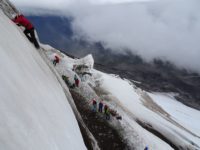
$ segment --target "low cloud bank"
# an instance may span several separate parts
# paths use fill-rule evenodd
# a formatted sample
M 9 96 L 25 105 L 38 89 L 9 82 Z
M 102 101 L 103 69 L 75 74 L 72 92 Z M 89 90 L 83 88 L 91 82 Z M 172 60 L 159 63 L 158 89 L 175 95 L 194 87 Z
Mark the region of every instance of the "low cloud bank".
M 116 1 L 99 1 L 95 2 L 91 0 L 84 1 L 84 3 L 79 0 L 69 1 L 65 5 L 53 7 L 49 4 L 48 9 L 57 9 L 62 10 L 63 14 L 72 16 L 74 19 L 72 23 L 73 27 L 74 35 L 77 38 L 84 38 L 91 42 L 101 41 L 106 48 L 112 48 L 114 51 L 123 53 L 123 49 L 128 49 L 133 53 L 139 55 L 147 61 L 151 61 L 155 58 L 159 58 L 170 61 L 180 67 L 189 69 L 200 73 L 200 65 L 199 61 L 200 53 L 200 1 L 196 0 L 190 0 L 158 1 L 153 1 L 139 2 L 129 0 L 124 3 L 120 2 L 120 0 Z M 43 7 L 47 9 L 47 6 Z

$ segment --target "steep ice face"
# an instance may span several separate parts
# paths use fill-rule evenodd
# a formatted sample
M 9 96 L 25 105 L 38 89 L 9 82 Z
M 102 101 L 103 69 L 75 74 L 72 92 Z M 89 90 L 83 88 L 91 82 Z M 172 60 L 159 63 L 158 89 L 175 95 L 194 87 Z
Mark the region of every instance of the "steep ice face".
M 29 42 L 21 31 L 21 29 L 12 23 L 4 14 L 0 9 L 0 32 L 1 30 L 0 39 L 0 83 L 0 145 L 1 149 L 8 150 L 58 150 L 75 149 L 77 150 L 86 149 L 76 120 L 71 108 L 59 83 L 48 67 L 42 59 L 33 45 Z

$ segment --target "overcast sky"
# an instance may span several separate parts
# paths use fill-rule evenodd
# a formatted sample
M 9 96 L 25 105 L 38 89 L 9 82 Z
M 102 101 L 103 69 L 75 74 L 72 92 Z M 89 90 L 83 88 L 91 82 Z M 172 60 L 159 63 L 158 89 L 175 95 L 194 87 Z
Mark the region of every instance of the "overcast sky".
M 200 72 L 200 0 L 156 0 L 152 1 L 132 0 L 56 0 L 52 1 L 48 0 L 36 0 L 32 1 L 24 0 L 10 0 L 20 8 L 32 7 L 50 9 L 61 9 L 66 15 L 70 15 L 74 17 L 73 28 L 75 34 L 77 38 L 84 38 L 92 42 L 101 41 L 105 47 L 111 48 L 120 53 L 123 48 L 130 49 L 135 54 L 142 56 L 145 60 L 150 61 L 154 58 L 160 58 L 171 61 L 180 67 L 188 68 Z

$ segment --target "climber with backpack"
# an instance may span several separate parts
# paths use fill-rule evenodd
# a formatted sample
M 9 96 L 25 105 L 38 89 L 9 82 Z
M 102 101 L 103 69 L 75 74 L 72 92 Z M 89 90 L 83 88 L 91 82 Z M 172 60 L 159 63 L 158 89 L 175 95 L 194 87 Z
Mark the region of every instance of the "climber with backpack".
M 108 106 L 106 104 L 104 107 L 104 112 L 106 120 L 110 120 L 110 111 Z
M 62 75 L 62 78 L 65 82 L 68 87 L 72 89 L 75 88 L 75 84 L 71 84 L 69 79 L 70 78 L 64 75 Z
M 23 26 L 25 28 L 24 33 L 29 40 L 29 41 L 33 43 L 38 50 L 40 47 L 38 42 L 35 36 L 34 30 L 35 32 L 35 30 L 33 26 L 30 21 L 21 14 L 16 14 L 18 15 L 13 14 L 15 15 L 12 15 L 12 21 L 18 25 L 19 26 Z
M 99 103 L 98 111 L 101 113 L 103 112 L 103 101 L 102 99 Z
M 74 79 L 76 87 L 79 87 L 79 82 L 80 82 L 76 74 L 75 73 Z
M 93 112 L 97 112 L 97 101 L 95 99 L 95 98 L 91 100 L 90 103 L 92 103 L 92 110 Z
M 54 58 L 53 63 L 55 67 L 58 62 L 59 64 L 60 59 L 59 56 L 55 55 Z

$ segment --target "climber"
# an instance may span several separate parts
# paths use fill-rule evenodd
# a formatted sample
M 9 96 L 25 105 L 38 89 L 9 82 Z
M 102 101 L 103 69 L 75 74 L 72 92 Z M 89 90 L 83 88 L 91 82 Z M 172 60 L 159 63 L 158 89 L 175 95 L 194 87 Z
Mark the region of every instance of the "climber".
M 98 111 L 101 113 L 102 113 L 103 107 L 103 101 L 102 99 L 99 103 Z
M 62 78 L 68 86 L 70 86 L 69 77 L 68 77 L 64 75 L 62 75 Z
M 56 54 L 54 57 L 53 63 L 55 67 L 58 62 L 59 64 L 60 59 Z
M 110 120 L 110 111 L 108 106 L 106 105 L 105 104 L 104 111 L 106 120 Z
M 104 107 L 104 113 L 107 111 L 108 107 L 106 104 Z
M 35 31 L 34 27 L 33 26 L 27 18 L 25 18 L 22 14 L 19 14 L 11 16 L 14 18 L 11 20 L 19 26 L 23 26 L 25 28 L 24 33 L 29 40 L 29 41 L 33 43 L 38 50 L 40 47 L 36 38 L 35 35 L 34 31 Z
M 62 75 L 62 79 L 64 80 L 68 87 L 72 89 L 75 88 L 75 84 L 71 84 L 69 80 L 69 77 L 68 77 L 64 75 Z
M 92 111 L 95 112 L 97 111 L 97 103 L 95 99 L 92 100 L 92 104 L 93 108 L 92 106 Z
M 76 73 L 74 77 L 76 87 L 79 87 L 79 80 L 77 76 L 76 77 Z

